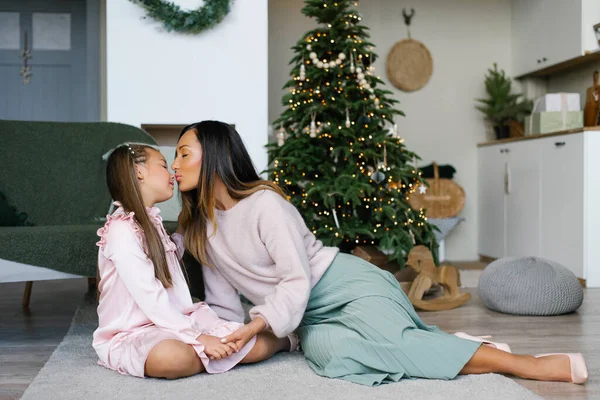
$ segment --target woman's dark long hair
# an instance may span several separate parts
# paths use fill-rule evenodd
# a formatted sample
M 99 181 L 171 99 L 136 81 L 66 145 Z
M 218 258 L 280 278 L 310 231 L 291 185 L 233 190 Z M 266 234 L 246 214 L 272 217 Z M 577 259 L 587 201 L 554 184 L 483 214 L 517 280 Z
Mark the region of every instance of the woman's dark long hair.
M 210 265 L 207 258 L 206 247 L 208 241 L 206 224 L 211 223 L 215 233 L 217 226 L 214 214 L 216 203 L 214 187 L 217 179 L 221 180 L 227 189 L 228 193 L 233 199 L 240 200 L 260 190 L 267 189 L 275 192 L 287 199 L 281 188 L 273 182 L 261 179 L 258 175 L 247 151 L 239 134 L 231 125 L 217 121 L 203 121 L 185 126 L 180 135 L 179 140 L 188 131 L 194 131 L 200 144 L 202 152 L 201 170 L 197 189 L 182 193 L 182 211 L 179 219 L 179 223 L 185 231 L 185 247 L 199 262 L 205 265 Z
M 145 163 L 151 151 L 158 151 L 149 146 L 134 144 L 118 146 L 110 155 L 107 162 L 106 178 L 109 191 L 113 200 L 120 202 L 125 212 L 134 212 L 134 219 L 144 233 L 146 254 L 153 264 L 156 278 L 167 288 L 172 287 L 172 277 L 169 270 L 164 247 L 159 234 L 147 212 L 140 190 L 135 165 Z

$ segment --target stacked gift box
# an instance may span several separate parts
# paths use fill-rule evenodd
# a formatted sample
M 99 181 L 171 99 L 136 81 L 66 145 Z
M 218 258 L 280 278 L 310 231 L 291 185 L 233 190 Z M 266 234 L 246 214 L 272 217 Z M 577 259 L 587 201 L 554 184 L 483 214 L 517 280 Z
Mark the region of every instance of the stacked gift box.
M 583 115 L 580 103 L 580 94 L 576 93 L 550 93 L 542 96 L 535 100 L 532 114 L 525 118 L 524 126 L 525 130 L 525 135 L 544 134 L 559 131 L 582 128 L 584 126 Z

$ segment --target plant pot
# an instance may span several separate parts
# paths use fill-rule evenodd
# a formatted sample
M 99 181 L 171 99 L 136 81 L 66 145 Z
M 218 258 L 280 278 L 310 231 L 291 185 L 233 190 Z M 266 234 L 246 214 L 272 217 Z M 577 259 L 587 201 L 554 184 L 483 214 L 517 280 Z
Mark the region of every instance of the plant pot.
M 494 130 L 496 137 L 497 140 L 509 138 L 510 131 L 510 127 L 507 125 L 503 125 L 499 126 L 494 126 Z

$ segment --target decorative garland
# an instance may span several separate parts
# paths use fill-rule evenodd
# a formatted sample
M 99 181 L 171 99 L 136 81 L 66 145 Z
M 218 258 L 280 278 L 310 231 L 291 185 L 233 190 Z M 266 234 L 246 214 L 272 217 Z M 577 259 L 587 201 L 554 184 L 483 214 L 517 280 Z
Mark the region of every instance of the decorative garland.
M 208 29 L 212 28 L 222 21 L 227 14 L 229 13 L 233 0 L 205 0 L 203 5 L 196 10 L 188 11 L 184 11 L 177 5 L 171 2 L 160 0 L 129 0 L 145 8 L 147 17 L 150 17 L 161 22 L 167 31 L 174 31 L 182 33 L 187 33 L 196 34 Z

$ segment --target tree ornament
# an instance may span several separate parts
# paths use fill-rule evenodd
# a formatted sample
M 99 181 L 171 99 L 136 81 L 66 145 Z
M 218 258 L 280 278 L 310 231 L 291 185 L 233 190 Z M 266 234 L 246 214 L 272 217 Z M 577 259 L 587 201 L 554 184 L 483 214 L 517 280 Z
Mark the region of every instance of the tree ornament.
M 312 47 L 309 43 L 306 47 L 307 50 L 310 51 L 312 50 Z
M 396 123 L 393 126 L 392 133 L 392 137 L 395 138 L 399 138 L 398 131 L 398 127 Z
M 375 98 L 374 101 L 375 107 L 378 108 L 379 108 L 380 104 L 380 102 L 378 98 Z
M 351 57 L 350 72 L 353 73 L 355 72 L 354 58 L 352 53 L 351 52 Z
M 385 141 L 384 140 L 383 151 L 383 160 L 382 162 L 378 162 L 377 169 L 371 176 L 371 179 L 378 184 L 382 183 L 385 180 L 386 176 L 384 172 L 381 172 L 382 170 L 385 171 L 387 170 L 387 150 Z
M 371 120 L 368 116 L 364 115 L 362 115 L 358 118 L 357 122 L 360 126 L 361 125 L 367 124 L 371 122 Z
M 385 174 L 382 172 L 378 170 L 371 175 L 371 178 L 374 182 L 378 184 L 382 183 L 385 179 Z
M 339 230 L 340 226 L 336 211 L 335 206 L 332 208 L 332 212 L 336 226 Z
M 373 54 L 373 46 L 371 46 L 370 49 L 371 52 L 369 58 L 369 66 L 366 73 L 372 77 L 375 70 L 375 68 L 373 64 L 374 63 Z
M 349 115 L 349 110 L 350 109 L 346 108 L 346 119 L 345 124 L 346 128 L 350 128 L 351 127 L 351 123 Z
M 304 61 L 303 62 L 300 67 L 299 78 L 302 81 L 304 81 L 306 77 L 306 75 Z
M 316 138 L 317 131 L 315 119 L 316 119 L 316 113 L 311 116 L 310 133 L 310 137 L 312 138 Z
M 280 125 L 280 128 L 277 134 L 277 142 L 279 147 L 283 146 L 285 142 L 286 133 L 284 128 L 283 125 Z

